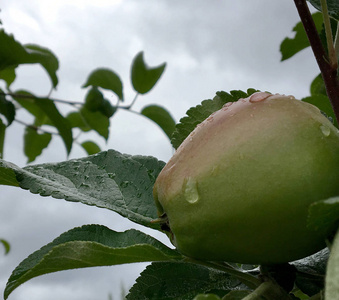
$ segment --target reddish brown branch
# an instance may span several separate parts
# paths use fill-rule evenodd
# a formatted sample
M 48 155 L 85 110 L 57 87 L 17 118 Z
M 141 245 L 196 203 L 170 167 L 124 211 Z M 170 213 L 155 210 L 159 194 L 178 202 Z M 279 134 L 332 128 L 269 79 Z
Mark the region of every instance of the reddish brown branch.
M 339 123 L 339 83 L 337 67 L 330 64 L 328 56 L 322 44 L 310 12 L 306 2 L 306 0 L 294 0 L 296 6 L 302 23 L 304 27 L 312 49 L 320 70 L 326 87 L 327 94 L 331 102 L 337 120 Z

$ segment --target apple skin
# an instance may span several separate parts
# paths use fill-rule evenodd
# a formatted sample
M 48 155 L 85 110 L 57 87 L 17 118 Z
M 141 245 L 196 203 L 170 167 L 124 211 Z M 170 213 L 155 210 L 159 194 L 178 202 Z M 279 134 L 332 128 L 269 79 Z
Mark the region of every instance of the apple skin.
M 316 201 L 339 195 L 339 131 L 315 106 L 298 100 L 291 96 L 275 95 L 260 92 L 232 103 L 228 103 L 196 127 L 180 146 L 158 176 L 154 188 L 154 197 L 159 216 L 167 221 L 168 234 L 172 242 L 183 255 L 197 259 L 213 261 L 223 261 L 254 264 L 271 264 L 284 263 L 302 258 L 321 250 L 325 245 L 324 233 L 314 231 L 306 226 L 309 205 Z

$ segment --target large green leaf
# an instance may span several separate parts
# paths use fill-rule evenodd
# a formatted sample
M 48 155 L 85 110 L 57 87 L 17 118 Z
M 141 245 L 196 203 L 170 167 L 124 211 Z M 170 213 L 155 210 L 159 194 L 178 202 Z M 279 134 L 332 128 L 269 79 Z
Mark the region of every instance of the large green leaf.
M 338 0 L 326 0 L 327 2 L 328 9 L 329 13 L 330 16 L 338 21 L 339 21 L 339 4 Z M 308 0 L 316 9 L 321 10 L 321 0 Z
M 19 183 L 16 178 L 15 170 L 18 170 L 21 169 L 17 166 L 13 164 L 0 159 L 0 184 L 3 185 L 15 186 L 19 186 Z M 1 119 L 0 121 L 0 135 L 1 133 Z M 0 153 L 1 155 L 1 151 Z
M 302 23 L 300 22 L 293 28 L 293 32 L 295 32 L 295 34 L 294 38 L 288 38 L 288 37 L 283 40 L 280 46 L 280 51 L 282 55 L 281 61 L 282 60 L 283 61 L 291 57 L 300 51 L 310 46 L 310 44 L 305 31 Z M 322 15 L 321 13 L 317 12 L 312 15 L 314 21 L 317 29 L 320 34 L 321 31 L 323 22 Z
M 101 68 L 94 70 L 89 76 L 86 81 L 86 83 L 81 87 L 89 87 L 87 86 L 99 87 L 110 90 L 113 92 L 118 96 L 120 100 L 123 100 L 123 86 L 122 82 L 120 78 L 116 73 L 109 69 L 104 68 Z
M 35 129 L 28 127 L 27 126 L 24 135 L 24 152 L 26 156 L 28 159 L 28 163 L 34 161 L 42 152 L 42 150 L 46 148 L 51 140 L 52 137 L 50 133 L 38 133 Z
M 170 139 L 175 128 L 175 122 L 173 118 L 168 111 L 164 108 L 160 106 L 156 105 L 151 105 L 147 106 L 142 109 L 141 114 L 142 114 L 157 124 L 165 133 L 168 137 Z
M 140 94 L 144 94 L 150 91 L 154 86 L 160 78 L 166 67 L 166 62 L 156 67 L 152 68 L 148 67 L 144 61 L 143 52 L 139 52 L 136 56 L 133 61 L 131 69 L 131 78 L 132 84 L 135 90 Z
M 338 298 L 339 288 L 339 231 L 338 231 L 334 239 L 334 241 L 332 245 L 331 250 L 330 256 L 327 264 L 327 268 L 325 282 L 325 299 L 336 299 Z
M 235 289 L 239 286 L 240 282 L 236 279 L 226 273 L 195 264 L 182 262 L 156 262 L 147 267 L 141 274 L 127 296 L 127 300 L 142 300 L 140 299 L 165 300 L 173 299 L 182 300 L 189 300 L 193 299 L 195 295 L 213 290 L 223 290 L 225 294 L 229 290 Z
M 128 263 L 155 261 L 166 261 L 177 260 L 182 258 L 178 252 L 169 248 L 155 239 L 137 230 L 130 230 L 123 232 L 116 232 L 100 225 L 87 225 L 82 227 L 73 229 L 63 234 L 52 242 L 32 254 L 27 258 L 14 270 L 7 283 L 4 294 L 5 300 L 13 290 L 23 283 L 33 278 L 41 275 L 64 270 L 100 266 L 109 266 Z
M 10 163 L 0 160 L 0 180 L 0 184 L 15 185 L 19 183 L 21 188 L 30 190 L 33 194 L 39 194 L 42 196 L 51 196 L 58 199 L 63 199 L 112 210 L 137 223 L 153 228 L 159 229 L 159 225 L 150 222 L 158 217 L 153 197 L 153 187 L 155 180 L 165 163 L 160 161 L 153 157 L 143 156 L 134 156 L 123 154 L 113 150 L 109 150 L 81 159 L 75 159 L 59 163 L 34 165 L 23 168 L 22 169 Z
M 39 63 L 47 72 L 52 82 L 54 89 L 58 83 L 58 79 L 56 73 L 59 66 L 57 57 L 48 49 L 41 47 L 41 46 L 29 44 L 24 46 L 14 39 L 13 35 L 8 35 L 4 30 L 0 30 L 0 71 L 8 69 L 6 72 L 10 72 L 10 76 L 8 80 L 8 73 L 5 73 L 5 77 L 7 84 L 12 82 L 13 76 L 13 69 L 20 64 L 32 64 Z
M 190 108 L 186 113 L 188 115 L 182 118 L 181 118 L 179 123 L 177 124 L 172 136 L 171 141 L 174 148 L 177 149 L 184 140 L 195 128 L 199 124 L 207 118 L 214 112 L 222 108 L 222 106 L 228 102 L 233 102 L 238 100 L 241 98 L 245 98 L 258 91 L 252 89 L 248 89 L 247 92 L 239 91 L 235 90 L 228 93 L 222 91 L 216 93 L 217 95 L 211 100 L 205 100 L 200 104 L 195 107 Z

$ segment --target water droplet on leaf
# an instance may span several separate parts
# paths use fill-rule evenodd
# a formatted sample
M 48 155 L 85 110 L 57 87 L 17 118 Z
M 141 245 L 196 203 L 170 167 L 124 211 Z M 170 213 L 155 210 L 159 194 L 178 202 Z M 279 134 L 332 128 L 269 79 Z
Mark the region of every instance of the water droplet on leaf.
M 129 181 L 124 181 L 120 183 L 120 187 L 122 188 L 126 188 L 129 184 Z

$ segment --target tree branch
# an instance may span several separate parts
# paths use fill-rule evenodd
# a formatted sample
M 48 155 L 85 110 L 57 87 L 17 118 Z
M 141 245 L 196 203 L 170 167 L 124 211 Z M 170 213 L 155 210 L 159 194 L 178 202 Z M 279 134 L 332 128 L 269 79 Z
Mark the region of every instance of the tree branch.
M 312 49 L 320 70 L 324 81 L 327 93 L 332 105 L 336 118 L 339 123 L 339 81 L 337 71 L 337 66 L 331 64 L 328 56 L 322 44 L 318 33 L 312 18 L 311 14 L 307 5 L 306 0 L 294 0 L 297 9 L 302 23 L 304 27 Z

